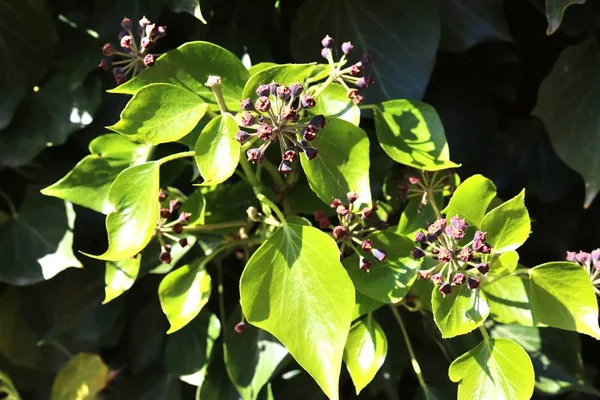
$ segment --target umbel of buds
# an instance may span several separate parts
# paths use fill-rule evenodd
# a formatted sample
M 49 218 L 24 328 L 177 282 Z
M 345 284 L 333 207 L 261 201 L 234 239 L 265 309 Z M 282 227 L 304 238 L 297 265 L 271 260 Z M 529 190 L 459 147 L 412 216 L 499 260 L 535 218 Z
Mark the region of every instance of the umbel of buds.
M 257 100 L 253 102 L 250 98 L 244 99 L 241 104 L 241 108 L 244 112 L 241 117 L 241 125 L 254 130 L 254 134 L 241 129 L 235 137 L 239 142 L 243 143 L 253 137 L 257 137 L 263 142 L 259 147 L 248 149 L 247 154 L 248 160 L 253 163 L 259 163 L 263 160 L 266 149 L 274 142 L 279 142 L 282 158 L 278 169 L 283 174 L 288 174 L 292 171 L 294 163 L 301 153 L 310 161 L 317 157 L 317 149 L 309 144 L 326 124 L 326 118 L 322 115 L 318 115 L 307 121 L 300 122 L 300 111 L 312 108 L 316 104 L 314 98 L 303 93 L 304 89 L 298 82 L 287 86 L 275 82 L 268 84 L 262 84 L 256 90 Z
M 360 95 L 357 88 L 349 88 L 348 83 L 359 88 L 366 88 L 374 83 L 373 78 L 369 75 L 362 75 L 371 62 L 371 58 L 367 55 L 363 55 L 359 61 L 347 67 L 348 61 L 347 57 L 354 51 L 354 45 L 350 42 L 343 42 L 340 47 L 342 54 L 341 58 L 336 63 L 333 58 L 333 53 L 335 40 L 327 34 L 321 42 L 322 46 L 321 55 L 328 61 L 330 69 L 330 78 L 339 83 L 346 89 L 348 97 L 356 104 L 360 104 L 363 100 L 363 96 Z
M 401 177 L 393 181 L 397 189 L 397 195 L 401 201 L 406 201 L 415 198 L 420 200 L 418 211 L 428 204 L 428 196 L 433 196 L 454 191 L 452 176 L 453 172 L 449 170 L 429 172 L 409 167 L 404 169 Z
M 430 279 L 444 296 L 450 294 L 454 286 L 459 286 L 466 283 L 471 290 L 478 289 L 481 277 L 489 272 L 489 259 L 492 248 L 486 241 L 486 232 L 476 231 L 472 240 L 466 244 L 461 244 L 465 236 L 468 225 L 464 219 L 454 216 L 449 221 L 444 218 L 439 218 L 434 222 L 428 225 L 426 232 L 418 231 L 415 236 L 416 245 L 412 252 L 413 257 L 417 259 L 429 257 L 437 261 L 435 266 L 427 270 L 419 270 L 419 279 Z
M 336 225 L 332 225 L 329 219 L 322 210 L 314 213 L 314 217 L 316 221 L 323 230 L 331 228 L 333 237 L 340 247 L 340 260 L 346 257 L 346 253 L 354 252 L 359 258 L 359 268 L 365 271 L 369 271 L 373 263 L 370 258 L 377 262 L 383 262 L 387 257 L 387 253 L 383 250 L 375 247 L 371 239 L 364 238 L 369 234 L 385 227 L 379 225 L 373 224 L 374 216 L 378 206 L 375 204 L 371 207 L 361 207 L 357 204 L 359 197 L 358 193 L 352 191 L 347 193 L 346 197 L 347 203 L 337 198 L 333 198 L 329 206 L 336 211 L 338 221 Z
M 185 226 L 190 220 L 191 214 L 187 212 L 177 212 L 181 206 L 180 200 L 176 199 L 170 200 L 167 207 L 166 201 L 168 196 L 165 192 L 160 191 L 158 197 L 161 204 L 155 234 L 161 246 L 161 252 L 159 258 L 161 262 L 168 264 L 172 261 L 171 253 L 172 245 L 167 243 L 165 239 L 168 239 L 179 244 L 182 248 L 188 246 L 188 238 L 175 236 L 182 234 Z
M 122 30 L 119 34 L 119 46 L 115 46 L 111 43 L 107 43 L 103 46 L 102 50 L 104 57 L 100 62 L 99 67 L 106 71 L 112 70 L 113 76 L 118 84 L 125 82 L 129 76 L 134 76 L 146 67 L 150 67 L 154 65 L 157 54 L 150 53 L 149 50 L 155 42 L 166 35 L 166 26 L 157 26 L 144 17 L 139 22 L 137 31 L 140 42 L 136 42 L 136 35 L 134 35 L 134 25 L 131 19 L 125 17 L 121 23 Z
M 600 296 L 600 248 L 599 248 L 589 253 L 581 251 L 578 252 L 568 251 L 566 255 L 566 260 L 571 262 L 576 263 L 583 267 L 590 277 L 594 288 L 594 290 L 597 296 Z

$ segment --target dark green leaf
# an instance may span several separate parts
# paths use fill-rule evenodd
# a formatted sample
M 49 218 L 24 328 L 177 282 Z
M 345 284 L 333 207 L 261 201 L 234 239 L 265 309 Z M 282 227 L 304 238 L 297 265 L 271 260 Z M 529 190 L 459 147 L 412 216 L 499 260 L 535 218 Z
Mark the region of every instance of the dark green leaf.
M 364 315 L 372 312 L 384 305 L 384 304 L 360 292 L 356 291 L 356 298 L 354 310 L 352 319 L 354 320 Z
M 197 390 L 196 397 L 198 399 L 217 399 L 238 400 L 242 400 L 242 398 L 231 381 L 227 373 L 224 362 L 224 353 L 223 346 L 220 344 L 214 348 L 212 356 L 205 375 L 200 385 Z
M 230 114 L 225 114 L 215 118 L 208 123 L 200 135 L 196 143 L 195 150 L 196 154 L 195 157 L 197 165 L 204 180 L 203 185 L 215 185 L 223 182 L 233 175 L 239 162 L 240 152 L 240 143 L 234 138 L 238 130 L 238 125 L 234 117 Z
M 0 130 L 6 128 L 12 120 L 17 107 L 20 101 L 25 97 L 26 93 L 24 89 L 14 84 L 12 85 L 0 85 Z
M 79 353 L 72 358 L 61 368 L 56 377 L 52 387 L 51 400 L 75 399 L 82 400 L 91 400 L 95 399 L 98 393 L 105 387 L 109 369 L 99 356 L 95 354 Z

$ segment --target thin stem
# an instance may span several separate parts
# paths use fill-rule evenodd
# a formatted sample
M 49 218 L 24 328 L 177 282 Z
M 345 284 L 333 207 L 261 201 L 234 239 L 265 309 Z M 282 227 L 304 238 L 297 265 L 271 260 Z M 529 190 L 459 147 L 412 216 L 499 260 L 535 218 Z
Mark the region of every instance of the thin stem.
M 219 305 L 220 319 L 224 325 L 226 324 L 225 313 L 224 296 L 223 273 L 223 267 L 222 262 L 217 262 L 218 288 L 218 297 Z
M 206 231 L 244 226 L 248 222 L 245 220 L 237 220 L 235 221 L 231 221 L 211 224 L 201 225 L 187 226 L 183 226 L 183 230 L 189 232 L 202 231 Z
M 396 308 L 392 305 L 389 306 L 401 330 L 411 359 L 411 363 L 420 385 L 424 392 L 426 399 L 429 399 L 429 396 L 426 384 L 423 376 L 421 368 L 416 358 L 413 347 L 400 314 Z
M 275 213 L 282 224 L 285 225 L 287 224 L 284 214 L 281 211 L 272 201 L 262 194 L 258 192 L 257 197 L 261 203 L 264 203 L 272 209 Z
M 214 118 L 218 116 L 218 114 L 217 113 L 213 111 L 208 108 L 207 108 L 205 113 L 208 115 L 212 118 Z
M 316 99 L 329 85 L 333 82 L 333 78 L 331 76 L 327 78 L 327 79 L 319 88 L 313 95 L 313 98 Z
M 255 194 L 259 194 L 261 190 L 261 185 L 253 172 L 250 164 L 248 160 L 246 159 L 245 154 L 241 154 L 240 159 L 240 164 L 245 175 L 246 175 L 247 179 L 253 188 Z
M 17 217 L 17 212 L 15 207 L 12 201 L 8 195 L 1 189 L 0 190 L 0 197 L 2 197 L 5 201 L 8 206 L 12 217 L 15 218 Z
M 360 104 L 362 105 L 359 105 L 359 109 L 364 110 L 362 109 L 369 110 L 378 110 L 378 109 L 377 105 L 364 104 Z
M 228 110 L 224 99 L 222 94 L 221 87 L 220 85 L 214 85 L 210 87 L 216 99 L 220 109 L 222 115 L 223 114 L 228 113 Z
M 173 154 L 162 158 L 157 161 L 161 165 L 169 161 L 182 158 L 191 157 L 195 156 L 195 151 L 188 151 L 186 152 L 182 152 Z
M 478 327 L 484 339 L 484 340 L 489 341 L 490 339 L 490 337 L 486 329 L 483 325 L 481 325 Z
M 436 202 L 434 194 L 429 190 L 427 192 L 427 196 L 428 200 L 432 207 L 435 213 L 438 218 L 441 217 L 441 214 Z

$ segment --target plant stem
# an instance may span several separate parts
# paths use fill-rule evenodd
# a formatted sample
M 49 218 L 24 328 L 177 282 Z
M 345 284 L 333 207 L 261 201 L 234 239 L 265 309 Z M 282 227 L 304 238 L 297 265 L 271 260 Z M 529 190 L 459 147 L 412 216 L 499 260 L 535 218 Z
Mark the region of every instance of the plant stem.
M 222 115 L 223 114 L 228 113 L 228 110 L 222 94 L 221 87 L 221 85 L 212 85 L 211 89 L 216 99 L 220 109 Z
M 265 203 L 268 206 L 274 211 L 281 223 L 281 224 L 286 225 L 287 223 L 284 215 L 278 207 L 269 199 L 264 195 L 259 193 L 258 192 L 257 197 L 261 203 Z
M 218 262 L 217 266 L 218 284 L 218 297 L 219 305 L 220 319 L 225 326 L 226 322 L 225 315 L 224 296 L 223 273 L 223 267 L 222 262 Z
M 484 339 L 484 340 L 489 341 L 490 339 L 490 337 L 486 329 L 483 325 L 481 325 L 478 327 Z
M 196 156 L 195 155 L 195 151 L 188 151 L 186 152 L 182 152 L 173 154 L 162 158 L 157 161 L 161 165 L 167 162 L 177 159 Z
M 363 110 L 371 110 L 375 111 L 379 109 L 378 108 L 377 105 L 364 104 L 360 104 L 362 105 L 359 105 L 359 109 Z
M 285 183 L 281 177 L 281 174 L 274 165 L 268 160 L 266 159 L 261 162 L 261 164 L 273 180 L 277 186 L 282 188 L 285 187 Z
M 236 227 L 240 227 L 246 225 L 247 221 L 245 220 L 235 220 L 237 221 L 232 221 L 210 224 L 203 225 L 187 226 L 183 226 L 183 230 L 188 232 L 203 231 L 207 231 L 221 229 Z
M 0 197 L 2 197 L 5 201 L 8 206 L 12 217 L 15 218 L 17 217 L 17 212 L 15 207 L 12 201 L 8 195 L 1 189 L 0 190 Z
M 246 159 L 245 154 L 242 153 L 240 157 L 240 164 L 245 175 L 248 181 L 253 188 L 255 194 L 259 194 L 261 191 L 261 184 L 257 179 L 254 173 L 248 160 Z
M 435 195 L 430 191 L 432 190 L 428 190 L 427 193 L 428 200 L 432 207 L 435 213 L 438 218 L 441 217 L 441 214 L 439 209 L 435 200 Z
M 319 88 L 313 95 L 313 98 L 316 99 L 329 85 L 333 82 L 333 78 L 331 76 L 327 78 L 327 79 Z
M 389 306 L 402 332 L 411 360 L 411 364 L 416 375 L 420 385 L 424 392 L 426 399 L 429 399 L 429 396 L 426 384 L 419 364 L 416 358 L 411 342 L 400 314 L 393 304 Z

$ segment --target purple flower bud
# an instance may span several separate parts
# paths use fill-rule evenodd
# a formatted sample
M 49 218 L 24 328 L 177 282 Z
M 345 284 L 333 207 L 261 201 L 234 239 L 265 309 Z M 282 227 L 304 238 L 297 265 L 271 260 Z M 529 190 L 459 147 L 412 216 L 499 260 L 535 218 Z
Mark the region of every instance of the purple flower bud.
M 142 28 L 144 28 L 151 23 L 144 15 L 139 21 L 139 26 Z
M 270 86 L 267 84 L 262 84 L 256 89 L 256 93 L 257 95 L 262 97 L 264 96 L 268 96 L 270 93 Z
M 417 185 L 420 181 L 420 178 L 417 176 L 409 176 L 408 179 L 409 183 L 413 185 Z
M 179 223 L 177 223 L 177 224 L 173 226 L 172 230 L 175 234 L 179 234 L 182 233 L 183 229 L 183 226 Z
M 293 122 L 297 121 L 299 117 L 295 108 L 290 106 L 282 106 L 280 114 L 285 120 Z
M 237 334 L 241 334 L 244 332 L 245 328 L 245 324 L 244 322 L 240 322 L 235 325 L 234 330 Z
M 288 99 L 291 95 L 291 91 L 288 87 L 281 85 L 282 86 L 278 86 L 276 90 L 277 95 L 280 99 L 284 100 Z
M 297 153 L 293 150 L 288 150 L 284 152 L 282 156 L 282 160 L 290 163 L 294 162 L 297 158 Z
M 342 51 L 345 55 L 348 55 L 354 49 L 354 45 L 350 42 L 349 41 L 347 42 L 342 43 L 341 47 Z
M 418 273 L 418 279 L 428 279 L 430 275 L 431 271 L 429 270 L 419 270 Z
M 319 221 L 324 218 L 327 218 L 325 214 L 322 210 L 318 210 L 313 213 L 314 220 L 318 222 Z
M 350 75 L 353 76 L 358 76 L 363 70 L 363 68 L 362 63 L 359 62 L 351 66 L 350 71 Z
M 490 269 L 489 264 L 490 263 L 485 262 L 483 263 L 478 264 L 477 269 L 480 273 L 485 275 L 489 270 Z
M 465 263 L 471 261 L 473 258 L 473 252 L 471 248 L 467 247 L 463 247 L 460 252 L 459 255 L 459 259 Z
M 326 59 L 328 59 L 331 53 L 331 50 L 327 48 L 323 48 L 321 51 L 321 56 Z
M 161 262 L 167 264 L 171 263 L 172 259 L 172 258 L 169 252 L 165 251 L 160 254 L 159 258 Z
M 440 286 L 439 291 L 441 293 L 445 296 L 451 293 L 452 291 L 452 287 L 448 282 L 444 283 Z
M 241 109 L 245 111 L 253 111 L 254 109 L 254 105 L 251 99 L 252 98 L 247 98 L 241 101 Z
M 453 238 L 457 241 L 459 241 L 463 239 L 465 235 L 465 231 L 459 229 L 452 226 L 448 226 L 444 229 L 447 235 L 452 237 Z
M 315 139 L 316 138 L 316 134 L 319 130 L 317 128 L 311 125 L 307 125 L 302 131 L 303 139 L 307 141 L 311 141 Z
M 437 236 L 432 235 L 428 233 L 426 235 L 426 240 L 427 242 L 431 242 L 433 243 L 437 238 Z
M 316 103 L 313 97 L 306 94 L 304 94 L 301 99 L 301 103 L 303 108 L 311 108 L 315 106 L 317 104 Z
M 387 257 L 387 253 L 381 250 L 374 248 L 371 250 L 371 254 L 380 262 L 383 262 L 386 258 Z
M 333 237 L 336 239 L 344 239 L 347 235 L 348 231 L 347 230 L 344 226 L 340 225 L 336 226 L 335 226 L 333 230 Z
M 242 130 L 240 130 L 236 133 L 235 138 L 240 144 L 246 143 L 245 142 L 251 137 L 249 133 Z
M 343 204 L 341 200 L 337 198 L 333 198 L 330 204 L 330 206 L 333 210 L 334 209 Z
M 444 219 L 439 219 L 434 222 L 434 223 L 430 224 L 427 230 L 429 234 L 435 237 L 439 236 L 442 232 L 446 224 L 446 220 Z
M 242 125 L 246 127 L 253 125 L 256 123 L 256 119 L 255 119 L 254 115 L 249 112 L 247 112 L 242 115 L 241 120 Z
M 166 208 L 161 208 L 160 211 L 160 216 L 163 218 L 170 218 L 171 214 L 170 210 Z
M 172 213 L 180 208 L 181 204 L 181 203 L 179 200 L 175 199 L 176 200 L 171 200 L 169 203 L 169 209 L 171 213 Z
M 294 83 L 289 86 L 291 96 L 296 97 L 300 95 L 303 91 L 304 90 L 303 86 L 298 83 Z
M 334 45 L 335 41 L 333 38 L 328 35 L 327 35 L 322 39 L 321 43 L 324 48 L 330 48 Z
M 451 218 L 450 221 L 451 226 L 457 229 L 466 230 L 468 227 L 468 225 L 465 220 L 458 217 L 459 216 L 455 216 Z
M 365 258 L 361 256 L 359 260 L 359 268 L 362 270 L 369 271 L 370 267 L 371 269 L 372 264 L 370 261 Z
M 488 254 L 491 253 L 491 247 L 488 243 L 484 243 L 482 247 L 481 248 L 480 252 L 484 254 Z
M 342 204 L 336 207 L 336 213 L 342 216 L 346 216 L 349 212 L 349 210 L 347 206 L 343 204 Z
M 591 261 L 591 256 L 589 253 L 580 251 L 580 252 L 576 254 L 576 261 L 583 265 L 585 264 L 589 265 L 590 259 Z
M 281 173 L 286 175 L 292 172 L 292 168 L 290 164 L 290 163 L 287 162 L 282 160 L 278 168 L 278 171 Z
M 141 39 L 141 47 L 145 49 L 146 49 L 152 45 L 153 41 L 151 38 L 147 37 Z
M 155 63 L 155 57 L 151 54 L 147 54 L 144 58 L 144 64 L 146 67 L 150 67 L 154 65 Z
M 102 51 L 105 57 L 106 56 L 110 56 L 114 54 L 114 49 L 112 45 L 113 44 L 107 43 L 102 47 Z
M 369 55 L 365 54 L 361 57 L 361 61 L 362 65 L 366 66 L 371 64 L 372 59 Z
M 367 207 L 366 207 L 361 210 L 361 218 L 364 220 L 371 218 L 373 214 L 373 210 Z
M 475 278 L 469 277 L 468 280 L 468 285 L 471 290 L 477 289 L 479 286 L 480 282 L 479 280 Z
M 572 251 L 567 251 L 566 254 L 566 261 L 575 262 L 576 262 L 576 252 Z
M 322 115 L 320 114 L 315 116 L 310 120 L 309 124 L 316 127 L 320 129 L 324 128 L 326 124 L 326 118 Z
M 466 280 L 466 276 L 462 273 L 458 272 L 460 273 L 455 274 L 452 281 L 453 281 L 453 284 L 457 286 L 464 284 Z
M 112 68 L 112 63 L 109 59 L 105 58 L 102 58 L 98 66 L 99 67 L 103 69 L 103 70 L 107 72 L 108 71 Z
M 263 152 L 258 148 L 253 148 L 251 149 L 250 149 L 246 152 L 248 159 L 249 162 L 255 163 L 259 163 L 263 160 L 264 156 Z
M 371 240 L 367 239 L 363 241 L 361 245 L 362 250 L 366 252 L 370 252 L 373 248 L 373 244 Z
M 122 28 L 128 31 L 131 31 L 133 28 L 133 24 L 131 19 L 126 17 L 121 21 L 121 24 Z
M 262 140 L 265 141 L 272 140 L 273 137 L 272 132 L 272 127 L 268 125 L 260 125 L 257 130 L 258 137 Z
M 167 194 L 161 190 L 159 192 L 159 202 L 160 202 L 164 201 L 167 197 Z
M 359 88 L 363 88 L 371 86 L 374 82 L 373 78 L 370 76 L 365 76 L 360 78 L 359 78 L 356 84 Z
M 484 244 L 485 243 L 479 240 L 475 239 L 472 245 L 473 250 L 479 252 L 481 252 L 483 248 Z
M 181 247 L 185 247 L 188 246 L 188 239 L 186 238 L 181 238 L 179 241 L 179 243 Z
M 165 26 L 158 26 L 157 30 L 156 31 L 155 39 L 157 40 L 166 36 L 167 32 L 167 27 Z
M 355 202 L 359 198 L 359 194 L 353 191 L 349 191 L 346 195 L 347 199 L 350 204 Z
M 146 36 L 150 36 L 154 34 L 156 31 L 156 24 L 152 23 L 145 27 L 145 30 Z
M 269 98 L 265 96 L 260 96 L 255 103 L 255 108 L 260 111 L 263 112 L 267 112 L 270 108 L 270 102 Z
M 434 285 L 438 285 L 443 283 L 443 276 L 439 273 L 432 275 L 430 279 L 432 281 Z
M 421 258 L 425 256 L 425 252 L 420 248 L 419 247 L 415 247 L 412 251 L 412 254 L 413 258 L 417 259 Z
M 600 260 L 600 249 L 596 249 L 591 252 L 591 261 L 594 263 L 599 260 Z
M 178 221 L 182 223 L 186 223 L 190 221 L 189 220 L 192 214 L 188 212 L 182 212 L 179 217 L 178 220 Z
M 486 238 L 486 233 L 481 231 L 476 231 L 474 235 L 474 241 L 478 241 L 485 242 Z
M 449 262 L 451 261 L 453 257 L 453 253 L 449 250 L 445 248 L 441 248 L 437 256 L 438 261 L 443 262 Z
M 326 229 L 330 226 L 330 222 L 328 218 L 326 216 L 318 221 L 319 223 L 320 229 Z
M 597 271 L 600 271 L 600 260 L 599 260 L 595 262 L 594 263 L 593 265 L 594 267 Z
M 130 35 L 126 35 L 121 38 L 120 45 L 123 48 L 129 49 L 132 47 L 133 41 L 132 37 Z
M 114 78 L 116 82 L 118 85 L 122 84 L 127 81 L 127 76 L 123 73 L 119 73 L 115 74 L 113 73 Z
M 426 238 L 425 234 L 421 231 L 418 231 L 415 235 L 415 241 L 419 243 L 424 243 L 427 241 Z
M 269 84 L 270 91 L 270 95 L 275 96 L 277 96 L 277 93 L 278 89 L 281 85 L 277 83 L 273 82 Z

